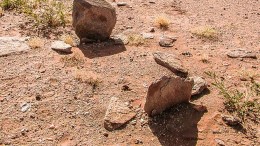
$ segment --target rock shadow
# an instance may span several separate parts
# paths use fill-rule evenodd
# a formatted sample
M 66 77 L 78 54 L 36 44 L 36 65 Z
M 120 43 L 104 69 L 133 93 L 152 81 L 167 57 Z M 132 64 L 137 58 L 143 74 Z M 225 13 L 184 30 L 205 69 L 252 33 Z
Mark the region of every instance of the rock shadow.
M 160 115 L 150 118 L 149 119 L 149 126 L 153 133 L 158 139 L 163 146 L 194 146 L 196 145 L 199 138 L 198 137 L 198 131 L 197 124 L 200 120 L 204 113 L 203 112 L 199 112 L 193 109 L 191 104 L 186 103 L 182 103 L 184 104 L 177 105 L 166 111 Z
M 193 95 L 190 100 L 191 102 L 199 99 L 205 95 L 207 95 L 211 93 L 211 92 L 207 87 L 206 89 L 202 91 L 203 92 L 197 95 Z
M 109 40 L 102 42 L 84 43 L 83 43 L 77 46 L 81 50 L 85 57 L 92 59 L 92 58 L 108 56 L 120 53 L 126 51 L 126 48 L 122 40 L 120 39 L 109 39 Z

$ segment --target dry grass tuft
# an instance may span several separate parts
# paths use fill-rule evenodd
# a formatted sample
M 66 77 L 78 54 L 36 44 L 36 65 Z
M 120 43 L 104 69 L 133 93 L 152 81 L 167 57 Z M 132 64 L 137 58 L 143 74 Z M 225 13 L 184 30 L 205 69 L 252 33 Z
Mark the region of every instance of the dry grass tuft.
M 81 55 L 77 53 L 73 53 L 72 55 L 69 55 L 61 58 L 61 61 L 64 62 L 65 66 L 70 67 L 79 67 L 83 66 L 85 61 L 84 60 L 84 59 Z
M 71 35 L 63 35 L 60 37 L 62 41 L 63 41 L 67 44 L 72 45 L 70 46 L 75 46 L 75 42 L 73 36 Z
M 100 87 L 100 83 L 102 82 L 95 73 L 91 72 L 88 72 L 83 70 L 77 69 L 75 72 L 75 79 L 79 81 L 79 82 L 86 83 L 92 86 L 92 90 L 94 91 L 99 85 Z
M 0 6 L 0 16 L 1 18 L 4 14 L 4 11 Z
M 142 35 L 136 34 L 132 34 L 128 36 L 129 45 L 138 46 L 140 46 L 144 44 L 145 42 L 144 37 L 143 39 Z
M 42 48 L 43 47 L 45 42 L 44 39 L 38 37 L 34 37 L 34 38 L 29 39 L 28 44 L 32 49 Z
M 161 29 L 166 30 L 168 29 L 170 24 L 170 20 L 165 16 L 160 16 L 156 18 L 155 21 L 155 25 Z
M 207 26 L 203 27 L 198 27 L 192 30 L 191 31 L 192 34 L 198 37 L 203 39 L 216 40 L 218 39 L 218 31 L 215 29 L 211 27 Z

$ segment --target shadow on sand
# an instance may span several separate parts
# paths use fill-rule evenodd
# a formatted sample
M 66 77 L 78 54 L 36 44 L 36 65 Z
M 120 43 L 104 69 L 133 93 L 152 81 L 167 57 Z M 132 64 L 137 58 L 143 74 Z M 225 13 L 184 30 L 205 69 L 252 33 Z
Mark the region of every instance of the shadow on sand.
M 153 117 L 149 119 L 149 126 L 153 133 L 158 139 L 163 146 L 194 146 L 197 144 L 198 136 L 198 131 L 197 124 L 200 120 L 204 113 L 203 112 L 199 112 L 193 109 L 191 105 L 187 103 L 184 103 L 171 108 L 163 113 L 163 114 Z
M 122 40 L 118 39 L 114 40 L 115 39 L 110 39 L 104 42 L 95 43 L 86 43 L 78 45 L 78 48 L 81 50 L 85 57 L 92 59 L 92 58 L 108 56 L 120 53 L 126 51 L 125 45 L 124 44 Z

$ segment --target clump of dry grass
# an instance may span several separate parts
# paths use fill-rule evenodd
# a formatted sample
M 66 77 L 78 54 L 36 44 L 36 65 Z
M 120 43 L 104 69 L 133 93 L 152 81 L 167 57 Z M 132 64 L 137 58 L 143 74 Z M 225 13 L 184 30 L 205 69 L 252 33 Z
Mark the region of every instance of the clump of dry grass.
M 63 35 L 59 38 L 67 44 L 72 45 L 70 46 L 75 46 L 75 42 L 73 36 L 71 35 Z
M 84 58 L 81 57 L 80 54 L 76 53 L 72 53 L 74 54 L 66 56 L 62 58 L 61 57 L 61 61 L 65 63 L 65 66 L 71 67 L 75 67 L 75 66 L 79 67 L 83 65 L 85 61 L 84 62 Z
M 145 42 L 144 37 L 143 39 L 142 35 L 136 34 L 132 34 L 128 36 L 129 45 L 138 46 L 140 46 L 144 44 Z
M 83 70 L 77 69 L 75 72 L 75 79 L 83 83 L 86 83 L 92 86 L 92 90 L 94 91 L 100 84 L 102 81 L 98 78 L 96 74 L 92 72 L 87 72 Z
M 4 14 L 4 11 L 0 6 L 0 16 L 1 18 Z
M 28 44 L 32 49 L 42 48 L 44 45 L 44 41 L 45 43 L 44 39 L 38 37 L 34 37 L 34 38 L 29 39 Z
M 165 16 L 158 16 L 155 20 L 155 25 L 161 29 L 166 30 L 168 29 L 170 24 L 170 20 Z
M 209 63 L 210 61 L 209 60 L 209 56 L 205 54 L 203 54 L 201 58 L 201 61 L 204 63 Z
M 205 27 L 199 27 L 195 28 L 192 30 L 191 31 L 192 34 L 198 37 L 203 39 L 216 40 L 218 39 L 218 34 L 219 34 L 217 30 L 213 28 L 208 26 L 203 26 Z

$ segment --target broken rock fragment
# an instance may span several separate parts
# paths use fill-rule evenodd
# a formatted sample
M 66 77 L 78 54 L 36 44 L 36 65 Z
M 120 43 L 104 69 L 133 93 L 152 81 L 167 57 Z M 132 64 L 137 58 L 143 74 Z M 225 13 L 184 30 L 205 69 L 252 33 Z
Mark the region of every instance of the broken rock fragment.
M 253 52 L 245 49 L 237 49 L 235 50 L 231 50 L 231 51 L 227 53 L 227 56 L 231 58 L 252 58 L 256 59 L 257 57 L 256 58 L 256 53 Z
M 27 52 L 31 49 L 30 48 L 27 44 L 26 42 L 28 39 L 28 37 L 0 37 L 0 57 L 5 56 L 7 56 L 13 54 L 18 54 L 22 53 Z
M 66 42 L 60 41 L 56 41 L 51 44 L 51 48 L 56 51 L 64 52 L 67 53 L 71 53 L 72 51 L 71 50 L 72 46 L 68 44 L 64 43 Z
M 207 87 L 207 83 L 203 78 L 196 76 L 194 77 L 192 77 L 194 81 L 194 85 L 192 89 L 192 96 L 195 95 L 197 95 L 203 92 L 203 89 L 204 91 Z
M 118 98 L 116 97 L 112 97 L 109 104 L 108 108 L 105 115 L 104 122 L 104 126 L 107 130 L 111 131 L 115 130 L 119 128 L 123 125 L 125 124 L 136 116 L 136 113 L 131 110 L 128 106 L 128 105 L 123 102 Z
M 173 47 L 173 44 L 177 39 L 173 37 L 165 36 L 161 36 L 163 37 L 160 37 L 159 45 L 162 47 Z
M 161 113 L 168 108 L 174 105 L 184 102 L 189 102 L 193 85 L 193 80 L 189 78 L 185 79 L 177 76 L 170 77 L 172 76 L 163 76 L 162 78 L 156 81 L 149 86 L 145 104 L 144 107 L 145 112 L 150 116 L 153 116 Z
M 180 59 L 175 56 L 175 55 L 167 53 L 157 52 L 153 54 L 155 60 L 157 64 L 161 65 L 161 66 L 165 67 L 170 70 L 177 75 L 186 76 L 187 76 L 188 72 L 187 69 L 185 69 Z

